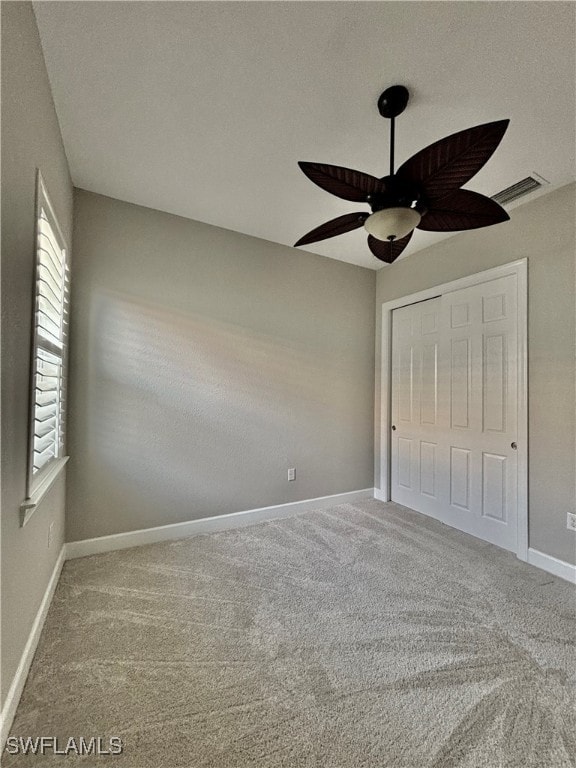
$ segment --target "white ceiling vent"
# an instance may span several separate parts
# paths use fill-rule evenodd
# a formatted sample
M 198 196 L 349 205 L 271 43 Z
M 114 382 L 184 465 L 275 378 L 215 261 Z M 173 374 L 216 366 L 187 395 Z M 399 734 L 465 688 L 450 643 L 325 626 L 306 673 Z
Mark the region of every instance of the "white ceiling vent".
M 492 199 L 501 205 L 505 205 L 510 203 L 521 197 L 526 195 L 545 185 L 550 184 L 547 180 L 535 173 L 527 177 L 494 195 Z

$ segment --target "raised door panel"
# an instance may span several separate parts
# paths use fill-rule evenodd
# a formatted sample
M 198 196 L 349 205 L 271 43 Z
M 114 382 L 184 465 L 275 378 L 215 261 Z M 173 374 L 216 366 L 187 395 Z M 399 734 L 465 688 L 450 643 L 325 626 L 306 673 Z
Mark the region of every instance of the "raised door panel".
M 401 342 L 399 351 L 398 362 L 398 371 L 397 394 L 398 412 L 397 421 L 411 423 L 412 421 L 414 386 L 414 350 L 413 345 L 409 342 Z
M 413 477 L 412 466 L 412 440 L 406 438 L 398 437 L 398 461 L 397 463 L 398 485 L 405 489 L 413 490 L 413 486 L 412 481 Z
M 437 424 L 438 389 L 438 346 L 437 342 L 424 342 L 422 346 L 421 361 L 421 381 L 420 404 L 420 422 L 422 425 L 433 426 Z
M 506 334 L 500 333 L 494 335 L 484 334 L 483 367 L 483 427 L 484 431 L 501 433 L 506 432 L 507 426 L 506 412 L 507 408 L 507 339 Z
M 505 523 L 507 522 L 507 457 L 488 453 L 482 453 L 482 516 Z
M 467 449 L 453 446 L 450 447 L 450 502 L 451 506 L 467 512 L 470 511 L 470 487 L 471 485 L 470 468 L 471 451 Z
M 471 339 L 467 337 L 457 337 L 451 339 L 450 372 L 450 425 L 452 429 L 470 429 L 470 406 L 472 366 Z
M 437 471 L 437 463 L 436 454 L 437 444 L 426 441 L 420 441 L 420 493 L 423 495 L 433 499 L 437 499 L 437 488 L 438 484 L 436 475 Z
M 482 320 L 484 323 L 493 322 L 499 320 L 505 319 L 507 315 L 507 307 L 506 294 L 498 291 L 495 292 L 489 288 L 487 294 L 482 297 Z

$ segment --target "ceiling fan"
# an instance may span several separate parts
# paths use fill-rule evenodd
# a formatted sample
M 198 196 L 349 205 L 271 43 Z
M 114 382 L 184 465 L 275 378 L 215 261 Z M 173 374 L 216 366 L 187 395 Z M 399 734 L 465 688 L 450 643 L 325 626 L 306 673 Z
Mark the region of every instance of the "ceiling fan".
M 350 201 L 369 204 L 373 213 L 361 212 L 349 213 L 331 220 L 310 231 L 295 243 L 295 247 L 333 237 L 364 226 L 368 233 L 368 245 L 373 255 L 387 263 L 395 261 L 409 243 L 415 229 L 444 232 L 479 228 L 508 220 L 509 216 L 499 204 L 484 195 L 459 188 L 474 176 L 493 154 L 508 127 L 509 119 L 483 124 L 455 133 L 432 144 L 417 153 L 394 172 L 394 138 L 395 118 L 405 110 L 410 94 L 403 85 L 395 85 L 386 89 L 377 101 L 380 114 L 391 121 L 390 152 L 390 174 L 381 178 L 344 167 L 307 162 L 298 163 L 305 175 L 318 186 L 336 196 Z

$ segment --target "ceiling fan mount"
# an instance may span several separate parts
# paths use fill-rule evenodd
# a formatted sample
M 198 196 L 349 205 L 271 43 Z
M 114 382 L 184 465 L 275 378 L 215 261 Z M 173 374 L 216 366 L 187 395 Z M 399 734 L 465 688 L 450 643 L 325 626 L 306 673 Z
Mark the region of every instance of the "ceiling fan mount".
M 396 85 L 388 88 L 381 94 L 378 100 L 378 109 L 382 117 L 390 119 L 397 117 L 405 110 L 409 99 L 409 90 L 404 86 L 400 85 Z
M 383 91 L 378 100 L 378 112 L 390 121 L 390 174 L 380 178 L 344 167 L 299 161 L 299 166 L 309 179 L 326 191 L 345 200 L 368 204 L 373 213 L 357 212 L 340 216 L 312 230 L 297 241 L 296 247 L 349 232 L 362 226 L 368 231 L 368 246 L 375 257 L 391 264 L 409 243 L 415 229 L 444 232 L 478 228 L 505 221 L 510 218 L 502 207 L 490 198 L 461 188 L 489 159 L 500 142 L 510 121 L 502 120 L 473 127 L 453 134 L 430 145 L 402 164 L 398 170 L 394 172 L 395 118 L 405 110 L 409 99 L 409 91 L 404 85 L 394 85 Z

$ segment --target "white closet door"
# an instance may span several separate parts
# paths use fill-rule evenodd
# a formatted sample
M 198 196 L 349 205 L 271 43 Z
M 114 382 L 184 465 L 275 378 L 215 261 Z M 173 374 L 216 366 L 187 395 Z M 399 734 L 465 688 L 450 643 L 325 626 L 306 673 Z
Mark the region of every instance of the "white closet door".
M 437 298 L 400 308 L 393 311 L 392 326 L 393 337 L 392 376 L 392 481 L 391 488 L 392 500 L 409 507 L 436 516 L 440 516 L 446 493 L 439 452 L 439 438 L 443 433 L 442 423 L 445 419 L 440 399 L 439 364 L 441 329 L 441 299 Z
M 397 428 L 392 434 L 392 499 L 476 536 L 510 550 L 516 550 L 517 492 L 517 454 L 514 447 L 517 439 L 518 352 L 517 347 L 517 276 L 508 276 L 444 295 L 440 298 L 396 310 L 393 314 L 393 345 L 392 424 Z M 424 317 L 436 317 L 434 330 Z

